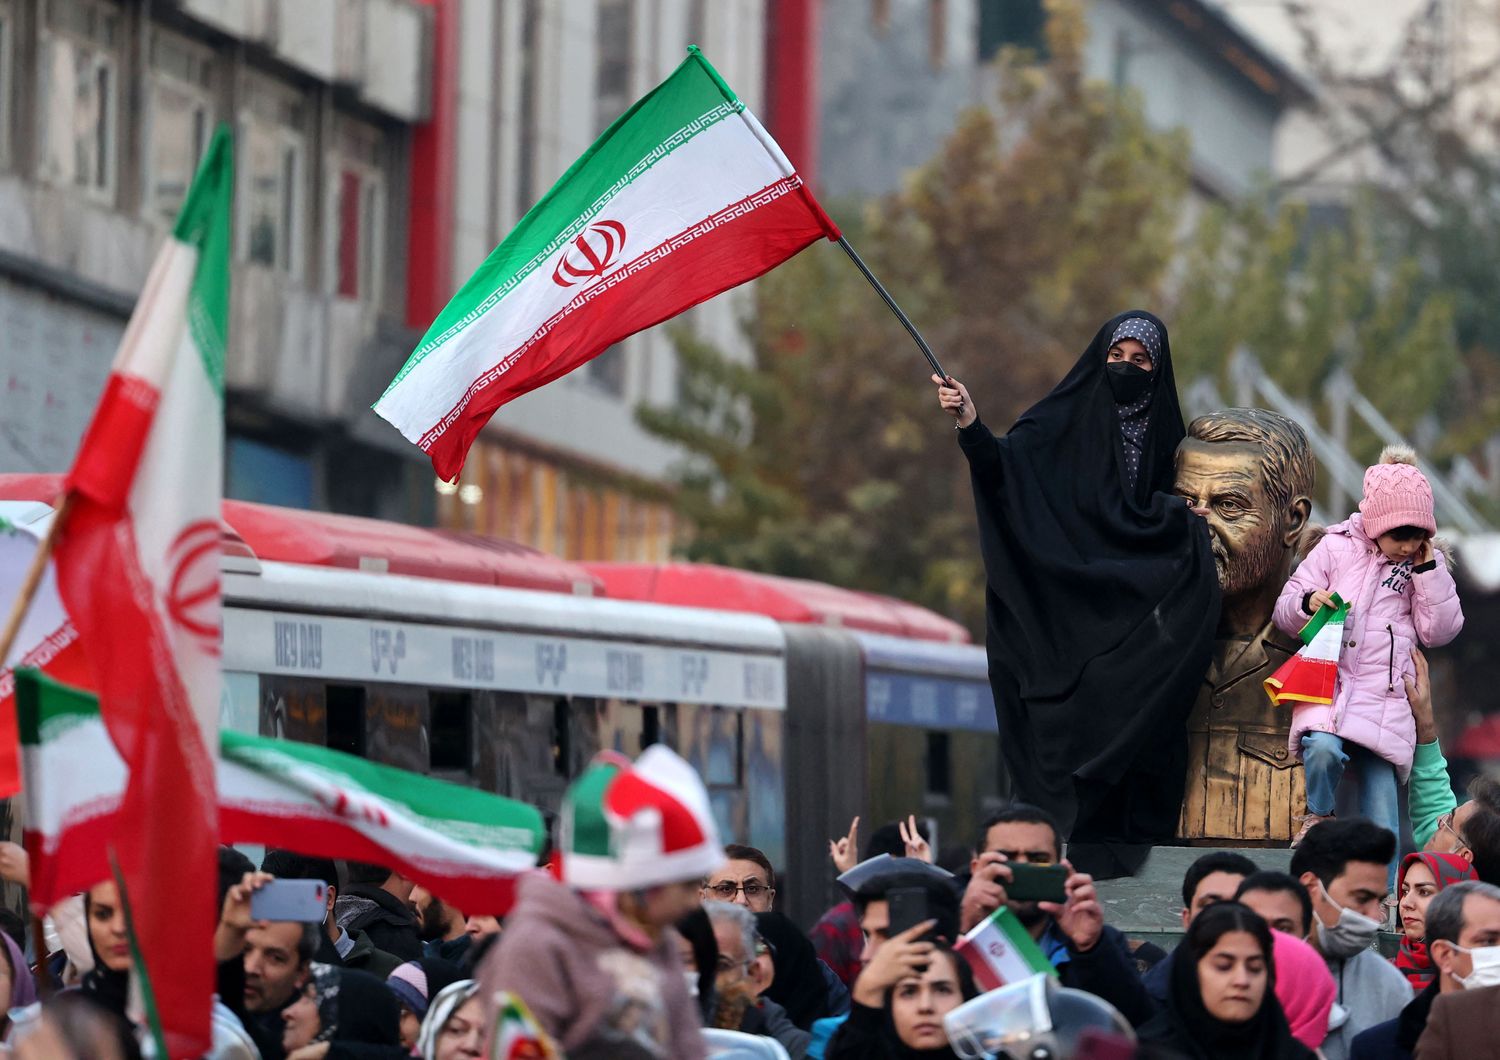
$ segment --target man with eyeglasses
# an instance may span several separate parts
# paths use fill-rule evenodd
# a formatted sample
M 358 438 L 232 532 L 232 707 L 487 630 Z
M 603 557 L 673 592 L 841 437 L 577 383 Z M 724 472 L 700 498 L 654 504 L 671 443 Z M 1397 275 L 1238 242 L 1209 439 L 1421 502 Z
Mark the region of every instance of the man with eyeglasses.
M 712 924 L 719 954 L 715 980 L 719 1018 L 728 1018 L 735 1029 L 747 1033 L 770 1037 L 780 1042 L 794 1060 L 805 1058 L 811 1034 L 795 1026 L 781 1006 L 763 996 L 774 980 L 774 965 L 767 945 L 759 936 L 754 915 L 738 904 L 721 901 L 707 903 L 704 908 Z M 740 1019 L 734 1021 L 736 1011 Z
M 701 900 L 733 903 L 747 907 L 753 913 L 771 911 L 775 896 L 773 868 L 763 852 L 753 847 L 737 844 L 728 844 L 725 848 L 726 864 L 705 880 L 701 892 Z
M 1415 679 L 1406 679 L 1406 694 L 1414 716 L 1417 743 L 1408 791 L 1412 832 L 1416 843 L 1422 850 L 1457 854 L 1470 862 L 1482 881 L 1500 884 L 1500 783 L 1481 774 L 1468 785 L 1470 800 L 1460 806 L 1456 800 L 1446 762 L 1438 741 L 1427 660 L 1419 650 L 1412 651 Z

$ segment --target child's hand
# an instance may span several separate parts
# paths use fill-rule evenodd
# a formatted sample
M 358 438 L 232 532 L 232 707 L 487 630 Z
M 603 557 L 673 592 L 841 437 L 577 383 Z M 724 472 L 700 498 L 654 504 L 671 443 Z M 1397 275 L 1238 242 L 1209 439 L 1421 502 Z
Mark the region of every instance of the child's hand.
M 1317 590 L 1311 593 L 1309 600 L 1309 606 L 1311 613 L 1316 614 L 1323 606 L 1327 606 L 1331 607 L 1335 606 L 1333 598 L 1333 592 L 1330 588 L 1329 590 Z
M 1421 566 L 1427 563 L 1434 561 L 1435 555 L 1432 543 L 1432 539 L 1429 537 L 1424 539 L 1413 561 L 1413 566 Z

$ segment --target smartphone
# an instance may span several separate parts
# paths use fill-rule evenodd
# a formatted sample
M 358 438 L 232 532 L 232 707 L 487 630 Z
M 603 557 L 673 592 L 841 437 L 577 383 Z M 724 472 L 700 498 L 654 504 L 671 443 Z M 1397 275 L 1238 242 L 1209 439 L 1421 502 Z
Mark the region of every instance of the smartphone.
M 321 923 L 326 917 L 327 885 L 323 880 L 277 879 L 267 883 L 251 894 L 251 919 L 259 921 L 291 921 Z
M 888 938 L 896 935 L 928 920 L 928 897 L 926 889 L 919 888 L 893 888 L 887 892 L 889 915 Z
M 1015 901 L 1041 901 L 1061 903 L 1066 902 L 1065 882 L 1069 872 L 1063 865 L 1037 865 L 1021 862 L 1012 862 L 1007 864 L 1012 873 L 1012 882 L 1004 885 L 1008 899 Z

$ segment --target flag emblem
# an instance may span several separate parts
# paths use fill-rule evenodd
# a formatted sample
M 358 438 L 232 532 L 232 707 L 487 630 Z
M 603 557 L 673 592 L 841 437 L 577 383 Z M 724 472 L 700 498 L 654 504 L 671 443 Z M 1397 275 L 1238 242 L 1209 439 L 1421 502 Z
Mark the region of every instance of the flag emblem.
M 595 223 L 576 238 L 560 259 L 553 275 L 554 282 L 565 288 L 598 279 L 616 262 L 623 251 L 626 238 L 626 229 L 622 223 L 612 220 L 602 220 Z

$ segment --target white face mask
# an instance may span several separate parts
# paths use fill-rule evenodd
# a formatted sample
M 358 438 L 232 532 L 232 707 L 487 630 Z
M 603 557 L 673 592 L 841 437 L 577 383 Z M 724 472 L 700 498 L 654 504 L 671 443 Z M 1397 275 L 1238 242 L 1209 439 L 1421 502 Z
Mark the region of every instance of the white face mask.
M 1320 948 L 1326 956 L 1339 960 L 1349 959 L 1370 948 L 1375 942 L 1381 927 L 1381 922 L 1339 905 L 1331 897 L 1321 883 L 1324 899 L 1340 911 L 1338 922 L 1331 928 L 1325 926 L 1321 918 L 1316 918 L 1316 930 Z
M 699 996 L 699 978 L 697 973 L 685 971 L 683 974 L 689 996 L 695 999 Z
M 1454 974 L 1453 978 L 1465 989 L 1478 989 L 1500 985 L 1500 946 L 1491 946 L 1468 948 L 1452 944 L 1454 950 L 1469 954 L 1472 961 L 1472 973 L 1464 978 Z

